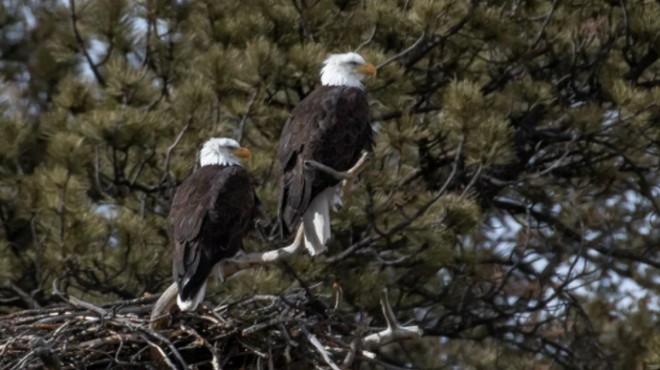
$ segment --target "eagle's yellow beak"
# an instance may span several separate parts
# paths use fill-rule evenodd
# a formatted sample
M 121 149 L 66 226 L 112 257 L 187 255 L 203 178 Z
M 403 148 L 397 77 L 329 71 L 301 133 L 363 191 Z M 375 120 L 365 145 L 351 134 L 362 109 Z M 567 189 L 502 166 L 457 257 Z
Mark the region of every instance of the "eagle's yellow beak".
M 250 150 L 248 148 L 242 147 L 240 147 L 234 150 L 234 154 L 236 157 L 243 158 L 250 158 L 252 154 Z
M 367 63 L 358 67 L 358 71 L 363 74 L 368 75 L 374 78 L 376 77 L 377 71 L 376 67 L 373 64 Z

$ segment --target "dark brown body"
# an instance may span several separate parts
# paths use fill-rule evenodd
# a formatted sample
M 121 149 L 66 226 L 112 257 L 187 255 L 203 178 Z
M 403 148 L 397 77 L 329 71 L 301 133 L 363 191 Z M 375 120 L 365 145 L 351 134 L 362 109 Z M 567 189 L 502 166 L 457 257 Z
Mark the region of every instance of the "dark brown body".
M 358 159 L 362 150 L 371 148 L 373 142 L 366 92 L 361 88 L 341 86 L 323 86 L 316 89 L 302 101 L 294 110 L 291 117 L 284 127 L 281 135 L 278 153 L 281 173 L 280 181 L 279 219 L 285 234 L 296 228 L 310 203 L 321 191 L 337 184 L 338 180 L 320 171 L 304 167 L 304 160 L 313 160 L 339 171 L 349 170 Z
M 177 189 L 172 203 L 168 221 L 168 228 L 174 249 L 173 268 L 173 277 L 178 286 L 179 295 L 182 300 L 187 300 L 194 296 L 205 283 L 214 266 L 223 259 L 233 257 L 242 247 L 242 240 L 253 224 L 257 201 L 251 178 L 247 171 L 241 166 L 233 166 L 210 165 L 201 167 L 185 180 Z

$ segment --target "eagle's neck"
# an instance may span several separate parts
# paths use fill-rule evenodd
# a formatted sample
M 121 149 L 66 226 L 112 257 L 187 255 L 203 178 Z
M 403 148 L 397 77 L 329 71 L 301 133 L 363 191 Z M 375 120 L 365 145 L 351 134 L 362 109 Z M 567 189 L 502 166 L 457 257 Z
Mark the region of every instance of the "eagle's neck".
M 341 66 L 330 64 L 323 66 L 321 73 L 321 81 L 322 85 L 327 86 L 344 86 L 355 87 L 363 89 L 365 88 L 360 80 L 362 78 L 358 75 L 347 70 Z

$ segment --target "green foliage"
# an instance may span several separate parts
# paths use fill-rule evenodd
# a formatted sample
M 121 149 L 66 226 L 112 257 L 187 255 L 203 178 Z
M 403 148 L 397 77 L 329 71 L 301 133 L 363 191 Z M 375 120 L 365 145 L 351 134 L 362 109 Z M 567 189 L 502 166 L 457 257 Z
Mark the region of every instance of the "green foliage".
M 435 135 L 445 132 L 449 137 L 449 142 L 456 145 L 463 140 L 465 144 L 465 154 L 467 163 L 506 164 L 512 157 L 510 141 L 513 135 L 513 129 L 507 122 L 504 110 L 497 106 L 493 100 L 483 96 L 480 88 L 476 83 L 465 81 L 460 82 L 454 82 L 447 87 L 443 101 L 445 108 L 439 115 L 438 119 L 442 124 L 438 123 L 435 128 Z
M 387 346 L 377 352 L 392 364 L 480 369 L 631 368 L 658 363 L 658 246 L 660 101 L 659 4 L 652 2 L 579 1 L 460 1 L 456 0 L 374 1 L 139 1 L 89 0 L 73 2 L 27 0 L 0 4 L 0 244 L 0 313 L 30 306 L 11 286 L 17 286 L 41 306 L 60 300 L 50 292 L 53 281 L 94 303 L 157 293 L 172 279 L 166 221 L 174 188 L 195 169 L 199 145 L 211 136 L 235 137 L 254 151 L 253 159 L 245 164 L 256 180 L 258 194 L 269 214 L 261 234 L 255 232 L 245 243 L 248 252 L 286 246 L 274 229 L 278 197 L 275 155 L 281 128 L 295 105 L 319 84 L 319 68 L 329 53 L 357 49 L 373 64 L 385 63 L 375 80 L 367 80 L 376 140 L 369 166 L 333 218 L 333 236 L 326 256 L 299 256 L 287 261 L 291 269 L 276 265 L 242 272 L 223 284 L 212 284 L 210 299 L 217 302 L 243 299 L 254 294 L 278 294 L 304 283 L 329 308 L 341 290 L 341 310 L 370 317 L 384 327 L 378 301 L 380 289 L 388 286 L 399 321 L 420 325 L 429 338 L 400 346 Z

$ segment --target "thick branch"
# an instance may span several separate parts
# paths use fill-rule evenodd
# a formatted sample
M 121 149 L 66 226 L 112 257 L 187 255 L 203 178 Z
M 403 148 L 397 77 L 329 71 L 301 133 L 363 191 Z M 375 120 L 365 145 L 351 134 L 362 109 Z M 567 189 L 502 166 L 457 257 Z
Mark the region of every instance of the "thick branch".
M 304 163 L 305 167 L 318 170 L 325 173 L 334 178 L 338 180 L 351 180 L 356 176 L 363 170 L 367 160 L 369 156 L 369 152 L 363 151 L 359 159 L 352 168 L 346 171 L 338 171 L 328 166 L 313 160 L 305 160 Z
M 304 246 L 303 239 L 304 234 L 302 225 L 298 229 L 296 236 L 292 244 L 279 249 L 263 252 L 259 252 L 251 253 L 225 260 L 224 265 L 224 276 L 227 277 L 231 276 L 242 270 L 248 269 L 260 265 L 272 264 L 299 253 L 303 246 Z

